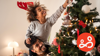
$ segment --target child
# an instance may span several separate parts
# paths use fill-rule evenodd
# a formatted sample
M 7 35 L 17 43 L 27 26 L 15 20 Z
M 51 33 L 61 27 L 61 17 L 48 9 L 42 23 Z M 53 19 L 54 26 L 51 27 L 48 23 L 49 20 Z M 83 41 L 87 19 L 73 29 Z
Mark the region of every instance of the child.
M 66 7 L 68 3 L 68 0 L 66 0 L 64 4 L 61 6 L 60 6 L 58 10 L 48 18 L 44 18 L 46 17 L 46 11 L 47 11 L 44 6 L 40 5 L 40 3 L 38 2 L 33 5 L 34 6 L 29 6 L 28 17 L 29 18 L 27 18 L 30 23 L 30 27 L 29 25 L 26 35 L 26 43 L 29 44 L 30 44 L 30 42 L 31 38 L 29 36 L 31 35 L 36 36 L 44 42 L 46 43 L 50 33 L 52 27 L 57 20 L 61 15 L 61 14 L 64 10 Z
M 47 42 L 47 39 L 51 30 L 52 27 L 57 20 L 61 15 L 61 14 L 64 10 L 66 7 L 68 3 L 67 4 L 68 0 L 66 0 L 64 4 L 61 6 L 59 8 L 53 15 L 52 13 L 52 16 L 48 18 L 44 18 L 46 17 L 46 10 L 44 6 L 40 5 L 40 3 L 38 2 L 33 5 L 34 6 L 29 6 L 28 17 L 29 18 L 27 18 L 30 23 L 30 27 L 29 25 L 26 35 L 26 43 L 29 44 L 30 44 L 30 40 L 32 39 L 29 38 L 30 34 L 31 34 L 38 37 L 40 39 L 44 42 Z

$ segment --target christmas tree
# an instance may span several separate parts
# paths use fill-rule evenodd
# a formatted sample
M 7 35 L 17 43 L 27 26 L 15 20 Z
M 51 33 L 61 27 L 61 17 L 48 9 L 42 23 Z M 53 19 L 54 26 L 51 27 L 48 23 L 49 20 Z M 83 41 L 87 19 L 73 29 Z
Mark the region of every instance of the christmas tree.
M 50 48 L 51 54 L 51 56 L 92 56 L 92 55 L 96 56 L 100 56 L 100 44 L 99 46 L 100 42 L 100 26 L 96 27 L 93 27 L 93 23 L 96 22 L 100 22 L 100 19 L 99 19 L 95 17 L 99 15 L 99 14 L 96 10 L 96 8 L 92 9 L 89 8 L 89 5 L 91 5 L 88 0 L 78 0 L 72 1 L 74 0 L 69 0 L 69 6 L 68 4 L 65 14 L 64 12 L 64 16 L 63 21 L 64 21 L 62 26 L 61 27 L 61 28 L 57 34 L 56 32 L 56 37 L 53 42 L 53 46 L 52 44 Z M 84 33 L 86 32 L 92 34 L 94 36 L 96 43 L 95 41 L 95 45 L 94 47 L 91 51 L 85 52 L 80 50 L 77 45 L 77 39 L 80 34 Z

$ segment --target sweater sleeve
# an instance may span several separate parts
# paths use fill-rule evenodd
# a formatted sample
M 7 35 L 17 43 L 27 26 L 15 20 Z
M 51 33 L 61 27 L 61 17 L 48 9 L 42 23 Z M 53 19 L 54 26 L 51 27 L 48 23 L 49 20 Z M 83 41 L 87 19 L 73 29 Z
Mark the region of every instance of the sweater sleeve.
M 26 39 L 29 38 L 29 37 L 32 33 L 33 27 L 34 27 L 32 23 L 31 21 L 31 23 L 28 27 L 25 37 Z
M 50 24 L 53 25 L 61 15 L 64 10 L 63 6 L 60 6 L 58 10 L 53 14 L 48 18 L 50 19 L 48 19 Z

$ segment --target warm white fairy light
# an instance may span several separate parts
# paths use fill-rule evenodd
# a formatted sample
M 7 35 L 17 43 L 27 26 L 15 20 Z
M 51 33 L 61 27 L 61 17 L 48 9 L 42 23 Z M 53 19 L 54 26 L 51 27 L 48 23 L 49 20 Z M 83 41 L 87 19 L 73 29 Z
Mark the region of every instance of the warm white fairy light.
M 92 32 L 91 30 L 90 33 Z
M 91 19 L 89 22 L 91 23 Z
M 93 19 L 92 22 L 93 24 Z
M 64 34 L 64 36 L 65 36 L 65 35 Z
M 98 30 L 96 26 L 95 28 L 96 32 Z
M 94 29 L 97 31 L 99 29 Z
M 88 22 L 88 20 L 85 21 Z

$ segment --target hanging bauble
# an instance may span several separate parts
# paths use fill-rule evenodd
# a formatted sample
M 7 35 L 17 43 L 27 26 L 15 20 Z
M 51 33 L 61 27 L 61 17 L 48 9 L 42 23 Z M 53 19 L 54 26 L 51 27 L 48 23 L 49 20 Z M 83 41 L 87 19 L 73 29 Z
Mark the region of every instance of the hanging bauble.
M 70 18 L 69 13 L 66 17 L 66 19 L 70 20 Z
M 73 39 L 72 42 L 72 44 L 77 45 L 77 40 Z
M 66 25 L 70 25 L 71 24 L 71 20 L 63 20 L 65 21 L 61 24 Z
M 97 48 L 97 50 L 99 53 L 100 55 L 100 43 Z
M 64 22 L 61 24 L 66 25 L 70 25 L 71 24 L 71 20 L 70 19 L 69 14 L 64 17 Z
M 56 46 L 60 45 L 56 42 L 57 38 L 54 39 L 52 44 Z
M 87 5 L 83 5 L 82 7 L 82 11 L 86 14 L 90 12 L 90 7 Z

